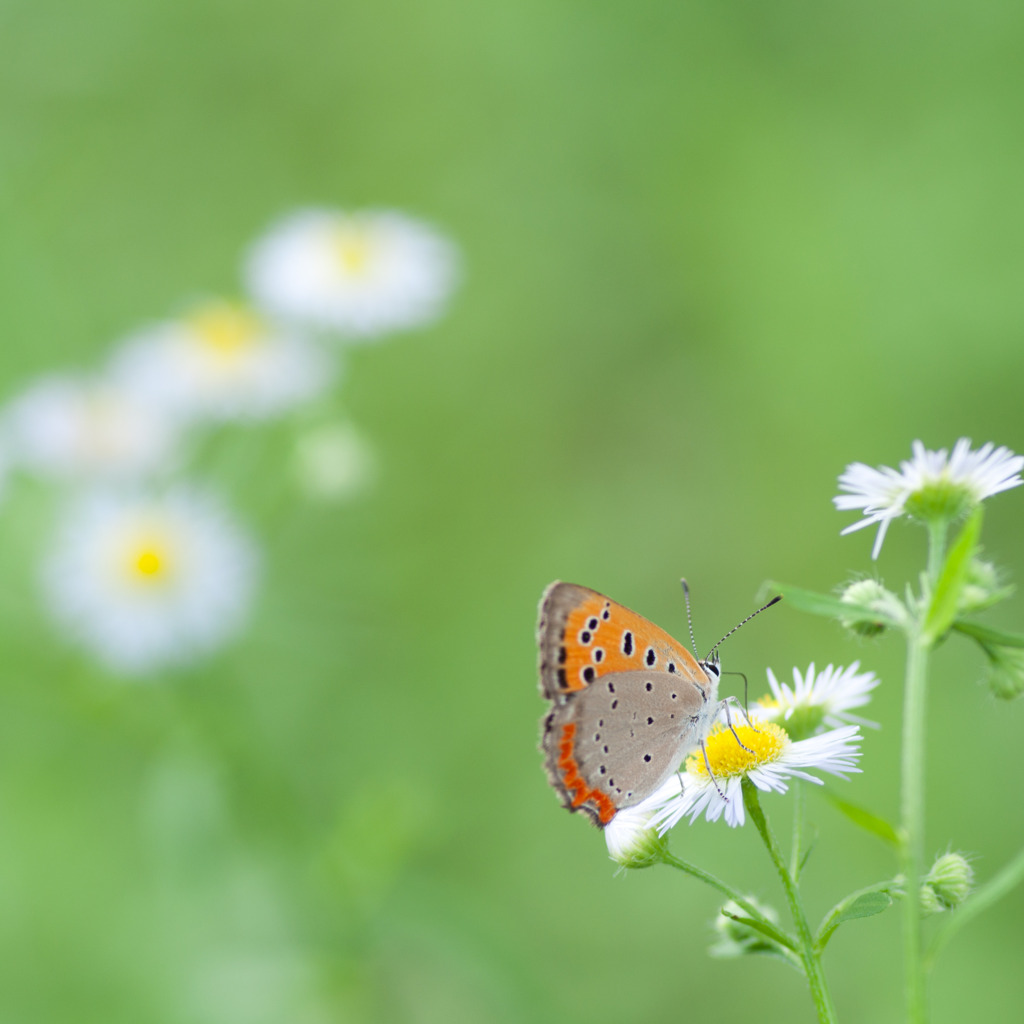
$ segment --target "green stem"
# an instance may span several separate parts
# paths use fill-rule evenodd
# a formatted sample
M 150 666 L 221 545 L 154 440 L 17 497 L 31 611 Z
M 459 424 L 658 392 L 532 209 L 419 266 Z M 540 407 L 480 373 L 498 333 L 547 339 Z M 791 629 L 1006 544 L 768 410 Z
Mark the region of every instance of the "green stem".
M 789 872 L 794 881 L 798 883 L 801 870 L 803 856 L 804 824 L 804 788 L 799 781 L 795 781 L 792 786 L 793 808 L 793 832 Z
M 782 945 L 795 951 L 796 945 L 792 937 L 785 934 L 745 897 L 726 883 L 714 876 L 690 863 L 677 858 L 666 849 L 661 849 L 657 855 L 661 862 L 687 873 L 715 889 L 739 906 L 742 910 L 768 930 L 774 933 L 773 937 Z
M 785 891 L 796 930 L 799 954 L 821 1024 L 835 1024 L 837 1019 L 820 960 L 802 905 L 797 885 L 787 867 L 781 851 L 761 808 L 757 788 L 745 777 L 742 784 L 745 807 L 763 840 L 778 873 Z
M 948 521 L 943 518 L 930 518 L 928 522 L 928 562 L 927 569 L 929 578 L 933 586 L 938 579 L 944 563 Z
M 979 914 L 986 910 L 1024 880 L 1024 849 L 995 876 L 979 889 L 961 906 L 949 914 L 939 931 L 935 933 L 927 953 L 925 965 L 927 970 L 932 967 L 940 951 L 957 931 Z
M 924 831 L 924 755 L 926 692 L 926 676 L 928 644 L 916 629 L 909 636 L 904 701 L 901 780 L 901 864 L 906 890 L 902 905 L 903 912 L 905 991 L 908 1023 L 921 1024 L 926 1020 L 924 972 L 922 953 L 920 887 L 923 869 Z

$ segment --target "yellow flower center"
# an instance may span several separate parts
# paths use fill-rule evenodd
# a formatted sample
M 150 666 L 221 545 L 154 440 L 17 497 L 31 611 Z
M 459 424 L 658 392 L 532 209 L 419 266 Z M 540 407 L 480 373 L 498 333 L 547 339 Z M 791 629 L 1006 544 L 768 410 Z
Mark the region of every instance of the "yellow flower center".
M 334 253 L 343 274 L 350 277 L 359 277 L 365 274 L 369 268 L 372 256 L 373 244 L 367 232 L 355 226 L 344 226 L 337 229 L 334 236 Z
M 136 567 L 139 573 L 148 576 L 155 576 L 161 571 L 162 563 L 161 557 L 157 552 L 150 550 L 144 550 L 136 557 Z
M 173 561 L 169 547 L 162 539 L 150 533 L 148 536 L 144 534 L 129 540 L 124 550 L 126 556 L 125 569 L 131 580 L 140 585 L 147 586 L 165 582 L 172 573 Z
M 192 314 L 187 322 L 208 352 L 224 358 L 234 358 L 251 348 L 264 332 L 264 326 L 259 317 L 239 305 L 223 303 L 204 307 Z
M 789 736 L 784 729 L 774 723 L 762 722 L 755 727 L 739 723 L 735 727 L 736 737 L 730 729 L 720 725 L 715 727 L 705 741 L 707 760 L 715 777 L 720 778 L 744 774 L 761 765 L 775 761 L 790 742 Z M 685 769 L 691 774 L 706 777 L 708 773 L 703 756 L 699 752 L 688 756 Z

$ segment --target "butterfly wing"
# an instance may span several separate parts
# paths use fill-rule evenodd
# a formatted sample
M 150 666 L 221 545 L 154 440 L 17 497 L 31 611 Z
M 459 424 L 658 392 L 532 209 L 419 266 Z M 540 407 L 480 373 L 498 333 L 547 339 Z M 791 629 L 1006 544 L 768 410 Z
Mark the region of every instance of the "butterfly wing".
M 606 825 L 620 809 L 640 803 L 660 787 L 703 736 L 713 696 L 708 685 L 703 689 L 680 673 L 635 671 L 610 673 L 556 705 L 543 722 L 542 739 L 547 775 L 565 807 L 583 810 L 600 826 Z
M 640 803 L 664 782 L 703 733 L 707 710 L 716 697 L 716 685 L 689 651 L 649 620 L 597 592 L 578 585 L 558 582 L 547 587 L 540 604 L 538 635 L 541 693 L 555 704 L 542 721 L 542 746 L 549 780 L 566 808 L 586 811 L 598 825 L 606 825 L 620 808 Z
M 605 674 L 638 670 L 650 670 L 684 674 L 701 681 L 706 677 L 692 654 L 664 631 L 639 614 L 593 590 L 574 584 L 555 582 L 546 589 L 540 604 L 538 631 L 540 688 L 543 695 L 552 700 L 583 689 Z

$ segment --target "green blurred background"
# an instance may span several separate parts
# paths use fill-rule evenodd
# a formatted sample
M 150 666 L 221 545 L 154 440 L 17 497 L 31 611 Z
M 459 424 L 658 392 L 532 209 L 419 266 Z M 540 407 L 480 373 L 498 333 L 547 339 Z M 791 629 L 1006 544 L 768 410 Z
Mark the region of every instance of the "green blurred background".
M 750 610 L 766 577 L 826 590 L 869 566 L 870 534 L 843 538 L 830 499 L 848 461 L 897 464 L 917 436 L 936 448 L 965 435 L 1022 450 L 1024 7 L 1014 1 L 931 5 L 527 0 L 511 4 L 386 0 L 375 3 L 12 0 L 0 6 L 0 318 L 2 398 L 45 370 L 98 366 L 111 343 L 197 294 L 237 291 L 243 249 L 274 218 L 304 204 L 396 207 L 440 224 L 464 251 L 464 285 L 438 325 L 351 352 L 341 399 L 380 457 L 377 488 L 350 506 L 292 508 L 282 529 L 261 527 L 260 502 L 286 483 L 284 426 L 244 435 L 256 458 L 228 496 L 268 546 L 259 604 L 247 635 L 210 662 L 154 685 L 115 681 L 55 637 L 38 605 L 33 567 L 45 538 L 38 494 L 11 488 L 0 537 L 0 1020 L 16 1022 L 224 1024 L 725 1019 L 812 1020 L 811 1004 L 797 975 L 773 961 L 707 959 L 715 895 L 665 868 L 616 877 L 599 832 L 559 809 L 539 766 L 533 631 L 537 598 L 554 577 L 592 585 L 684 635 L 679 575 L 690 577 L 703 649 Z M 987 878 L 1022 844 L 1020 709 L 988 697 L 975 651 L 952 641 L 935 660 L 929 756 L 929 852 L 968 849 Z M 842 792 L 895 816 L 901 650 L 897 641 L 863 644 L 783 606 L 731 639 L 722 656 L 760 691 L 765 671 L 859 659 L 882 677 L 860 775 Z M 1024 895 L 1017 893 L 955 940 L 932 983 L 935 1020 L 1002 1019 L 1024 996 L 1018 962 Z M 842 929 L 825 959 L 843 1020 L 901 1021 L 896 913 Z M 814 919 L 843 893 L 894 872 L 888 852 L 811 799 L 822 834 L 805 880 Z M 676 850 L 764 900 L 784 902 L 753 830 L 701 824 L 674 832 Z M 986 553 L 1019 577 L 1021 493 L 990 503 Z M 924 564 L 921 531 L 894 526 L 877 569 L 896 590 Z M 1016 598 L 993 621 L 1021 629 L 1024 607 Z M 766 809 L 785 833 L 788 802 L 772 796 Z

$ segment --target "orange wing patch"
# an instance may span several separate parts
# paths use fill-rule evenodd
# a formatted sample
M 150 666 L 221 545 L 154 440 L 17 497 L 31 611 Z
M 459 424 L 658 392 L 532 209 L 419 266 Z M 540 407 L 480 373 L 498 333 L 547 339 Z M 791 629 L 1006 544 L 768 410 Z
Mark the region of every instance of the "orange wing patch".
M 574 721 L 563 725 L 558 751 L 557 767 L 563 773 L 560 780 L 569 800 L 569 806 L 574 810 L 579 809 L 589 802 L 593 804 L 593 808 L 585 808 L 595 814 L 601 826 L 607 825 L 618 811 L 617 807 L 609 796 L 598 789 L 589 787 L 580 774 L 574 754 L 576 727 Z
M 582 689 L 608 673 L 647 669 L 680 674 L 690 678 L 703 679 L 703 673 L 693 655 L 664 631 L 642 616 L 596 593 L 570 611 L 566 619 L 558 656 L 558 683 L 561 690 L 570 692 Z

